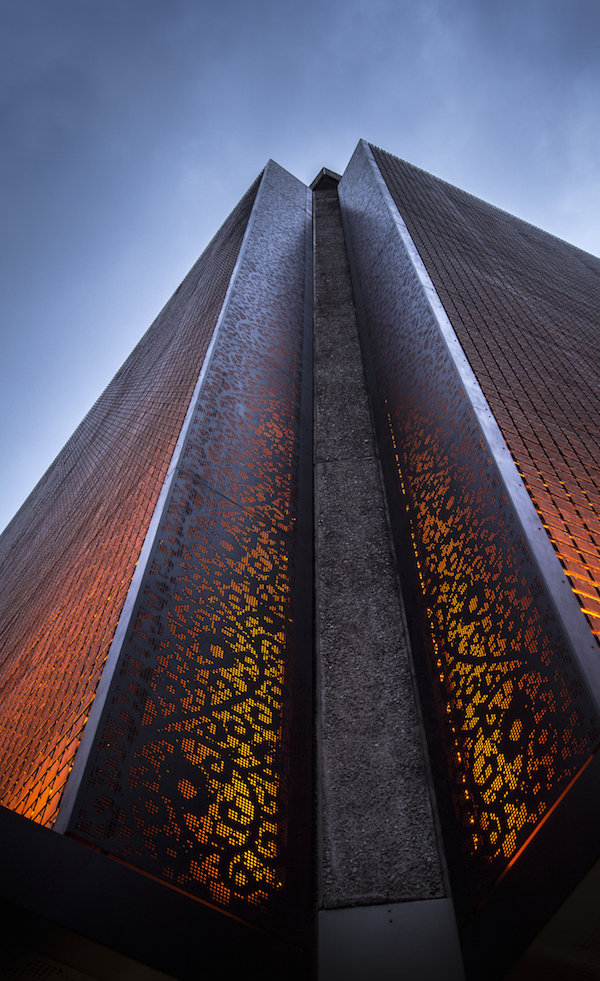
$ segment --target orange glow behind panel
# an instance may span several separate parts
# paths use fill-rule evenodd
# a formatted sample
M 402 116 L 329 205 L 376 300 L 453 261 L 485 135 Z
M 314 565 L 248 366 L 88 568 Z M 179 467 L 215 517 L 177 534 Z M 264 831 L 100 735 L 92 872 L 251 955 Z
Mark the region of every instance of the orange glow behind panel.
M 3 585 L 0 612 L 0 803 L 39 823 L 52 826 L 155 505 L 220 310 L 258 186 L 258 181 L 242 200 L 4 532 L 0 540 L 0 564 Z
M 401 456 L 390 416 L 390 432 L 409 519 L 418 573 L 426 605 L 427 628 L 432 640 L 437 702 L 446 723 L 446 757 L 456 811 L 463 829 L 463 849 L 477 861 L 469 872 L 475 889 L 485 891 L 491 883 L 485 868 L 501 870 L 545 817 L 567 780 L 579 771 L 593 744 L 582 723 L 581 692 L 570 676 L 566 649 L 548 628 L 551 620 L 538 603 L 540 584 L 529 577 L 523 563 L 522 542 L 511 532 L 508 514 L 495 511 L 492 494 L 472 478 L 477 472 L 449 448 L 442 450 L 426 416 L 417 410 L 407 419 L 413 446 L 424 450 L 409 453 L 411 477 L 403 476 Z M 434 461 L 445 454 L 447 467 L 438 469 Z
M 496 464 L 409 254 L 396 228 L 395 216 L 380 188 L 369 154 L 359 148 L 340 185 L 350 235 L 377 389 L 373 392 L 378 412 L 384 410 L 394 458 L 388 482 L 415 560 L 406 562 L 405 577 L 419 577 L 409 615 L 433 768 L 456 897 L 466 911 L 477 906 L 532 835 L 596 747 L 600 733 L 595 708 L 568 637 L 564 633 Z M 445 198 L 447 185 L 374 148 L 376 162 L 420 251 L 425 238 L 441 265 L 479 225 L 480 213 L 459 214 L 462 192 L 453 190 L 449 205 Z M 481 231 L 480 250 L 463 254 L 464 273 L 454 292 L 468 304 L 474 270 L 491 271 Z M 519 284 L 503 284 L 509 304 Z M 499 313 L 493 326 L 500 338 L 505 324 Z M 508 237 L 515 219 L 502 215 Z M 421 253 L 429 271 L 434 267 L 430 255 Z M 485 305 L 483 284 L 476 301 Z M 514 358 L 514 371 L 527 372 Z
M 390 156 L 374 149 L 375 156 L 491 408 L 594 635 L 600 639 L 600 343 L 598 321 L 600 302 L 600 259 L 587 254 L 467 194 L 399 161 L 390 166 Z
M 304 341 L 306 188 L 273 164 L 268 167 L 236 281 L 153 546 L 71 820 L 70 833 L 176 887 L 253 922 L 285 919 L 291 706 L 302 355 Z

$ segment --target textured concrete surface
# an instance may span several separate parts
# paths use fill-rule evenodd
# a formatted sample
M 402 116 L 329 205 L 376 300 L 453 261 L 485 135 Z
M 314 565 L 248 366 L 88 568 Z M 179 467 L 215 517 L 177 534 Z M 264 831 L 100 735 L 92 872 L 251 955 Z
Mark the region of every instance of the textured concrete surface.
M 431 807 L 402 610 L 398 589 L 360 350 L 354 303 L 336 188 L 317 187 L 315 191 L 315 466 L 319 761 L 320 907 L 326 909 L 443 897 L 444 890 Z

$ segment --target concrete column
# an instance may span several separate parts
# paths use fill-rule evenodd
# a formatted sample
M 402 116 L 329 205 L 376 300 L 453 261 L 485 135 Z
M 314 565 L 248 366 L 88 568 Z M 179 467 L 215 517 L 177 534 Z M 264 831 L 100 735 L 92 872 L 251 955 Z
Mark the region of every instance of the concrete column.
M 412 674 L 409 649 L 362 362 L 356 316 L 335 177 L 324 171 L 314 183 L 315 209 L 315 489 L 319 872 L 319 981 L 386 981 L 390 979 L 453 981 L 463 976 L 452 904 L 444 884 Z

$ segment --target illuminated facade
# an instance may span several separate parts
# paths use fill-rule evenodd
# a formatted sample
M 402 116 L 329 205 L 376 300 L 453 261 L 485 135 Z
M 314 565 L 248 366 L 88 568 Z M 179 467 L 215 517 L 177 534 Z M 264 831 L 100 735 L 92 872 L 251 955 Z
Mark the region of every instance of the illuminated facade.
M 184 981 L 197 976 L 198 936 L 208 977 L 310 978 L 316 958 L 321 981 L 395 978 L 400 964 L 412 979 L 464 977 L 475 980 L 501 978 L 600 858 L 592 828 L 600 813 L 600 650 L 600 372 L 598 336 L 600 261 L 367 144 L 360 143 L 342 178 L 324 170 L 309 189 L 270 161 L 0 539 L 4 586 L 0 611 L 0 797 L 9 848 L 3 897 L 25 931 L 11 968 L 25 981 L 28 958 L 108 979 L 93 962 L 95 943 Z M 88 937 L 88 960 L 76 960 L 72 941 L 30 939 L 33 913 L 47 930 Z M 53 871 L 49 885 L 35 886 L 40 864 Z M 159 908 L 169 929 L 153 927 Z

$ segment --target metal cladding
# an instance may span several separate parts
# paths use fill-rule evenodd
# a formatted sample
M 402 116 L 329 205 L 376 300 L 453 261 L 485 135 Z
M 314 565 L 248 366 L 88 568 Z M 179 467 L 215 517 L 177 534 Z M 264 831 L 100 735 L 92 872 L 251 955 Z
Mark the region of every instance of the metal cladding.
M 373 147 L 373 153 L 478 380 L 594 635 L 600 639 L 600 382 L 598 310 L 600 305 L 600 260 Z
M 393 475 L 391 484 L 414 554 L 413 569 L 418 581 L 421 645 L 426 663 L 417 665 L 429 710 L 429 733 L 437 788 L 442 801 L 447 787 L 452 801 L 442 808 L 455 894 L 471 912 L 510 866 L 564 792 L 589 761 L 600 735 L 597 709 L 573 643 L 542 570 L 481 421 L 488 408 L 473 401 L 461 353 L 452 350 L 450 327 L 369 149 L 365 144 L 358 147 L 339 187 L 376 381 L 377 412 L 387 431 Z M 419 202 L 419 172 L 387 157 L 385 176 L 411 170 L 413 201 Z M 441 251 L 456 229 L 448 224 L 437 228 Z M 428 199 L 434 209 L 439 195 L 435 186 Z
M 600 857 L 589 827 L 600 815 L 600 378 L 597 312 L 600 307 L 600 261 L 365 143 L 360 143 L 342 179 L 323 170 L 310 190 L 272 161 L 241 201 L 0 539 L 0 802 L 6 826 L 53 856 L 53 876 L 63 875 L 59 855 L 71 855 L 57 904 L 39 914 L 104 944 L 98 897 L 73 912 L 79 854 L 106 870 L 102 883 L 128 882 L 123 910 L 137 888 L 176 918 L 185 907 L 219 971 L 230 929 L 238 944 L 228 977 L 240 975 L 247 949 L 257 952 L 250 975 L 279 978 L 282 950 L 300 980 L 310 975 L 315 911 L 321 924 L 360 924 L 397 956 L 395 906 L 443 909 L 449 924 L 458 912 L 466 968 L 477 981 L 501 937 L 505 951 L 489 976 L 498 978 Z M 542 866 L 551 897 L 538 897 L 541 914 L 519 914 Z M 189 943 L 183 981 L 197 977 L 196 932 Z M 128 920 L 120 914 L 110 944 L 126 951 Z M 558 863 L 556 841 L 573 825 L 569 853 Z M 351 927 L 347 963 L 364 938 Z M 169 967 L 168 932 L 156 962 Z M 313 289 L 315 308 L 315 394 L 313 399 Z M 415 947 L 432 944 L 426 928 Z
M 271 162 L 263 177 L 210 359 L 157 527 L 69 825 L 70 833 L 186 891 L 252 919 L 285 919 L 292 689 L 294 685 L 294 626 L 301 406 L 305 328 L 307 238 L 310 234 L 305 186 Z
M 0 603 L 0 803 L 48 827 L 52 827 L 138 559 L 235 263 L 258 186 L 258 180 L 237 206 L 0 538 L 0 573 L 3 585 Z

